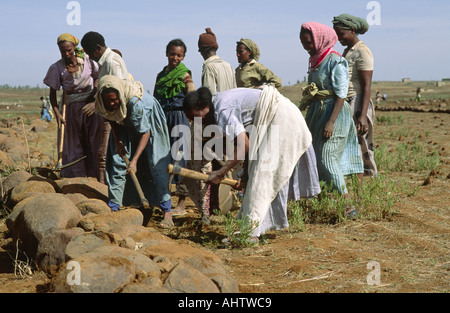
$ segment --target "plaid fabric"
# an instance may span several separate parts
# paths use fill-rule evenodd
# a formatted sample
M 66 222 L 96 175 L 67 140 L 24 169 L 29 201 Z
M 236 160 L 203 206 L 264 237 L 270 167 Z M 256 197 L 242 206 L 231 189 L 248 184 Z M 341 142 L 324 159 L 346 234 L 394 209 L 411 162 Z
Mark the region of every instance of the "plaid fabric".
M 310 65 L 313 70 L 317 68 L 324 59 L 331 53 L 335 53 L 339 55 L 333 48 L 337 42 L 338 38 L 333 28 L 326 25 L 315 22 L 310 22 L 302 24 L 301 28 L 307 30 L 311 31 L 315 45 L 316 51 L 317 51 L 315 55 L 310 57 Z

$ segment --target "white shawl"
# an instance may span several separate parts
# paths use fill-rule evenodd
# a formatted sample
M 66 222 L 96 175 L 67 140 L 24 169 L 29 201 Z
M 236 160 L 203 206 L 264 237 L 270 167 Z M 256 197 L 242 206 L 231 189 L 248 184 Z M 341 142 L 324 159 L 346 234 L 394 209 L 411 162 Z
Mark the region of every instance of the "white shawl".
M 250 133 L 249 168 L 249 180 L 246 187 L 245 196 L 240 211 L 240 215 L 246 217 L 256 225 L 261 224 L 271 204 L 279 192 L 289 180 L 298 161 L 310 146 L 312 142 L 312 137 L 305 120 L 299 109 L 288 99 L 279 93 L 274 86 L 264 86 L 256 109 L 252 132 Z

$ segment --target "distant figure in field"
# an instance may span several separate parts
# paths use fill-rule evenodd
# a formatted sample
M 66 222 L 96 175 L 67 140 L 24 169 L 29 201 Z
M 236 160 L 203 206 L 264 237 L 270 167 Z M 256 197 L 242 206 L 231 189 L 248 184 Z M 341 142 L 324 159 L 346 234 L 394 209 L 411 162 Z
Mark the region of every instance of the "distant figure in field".
M 382 97 L 380 91 L 377 90 L 376 93 L 376 103 L 379 104 L 381 103 Z
M 43 105 L 41 105 L 41 120 L 46 120 L 47 122 L 51 122 L 52 120 L 51 115 L 50 117 L 49 111 L 47 107 Z
M 51 105 L 49 97 L 48 96 L 46 97 L 40 97 L 42 104 L 41 109 L 43 105 L 43 107 L 45 107 L 48 113 L 53 120 L 54 116 L 53 112 L 51 108 Z
M 374 144 L 373 140 L 374 132 L 374 128 L 375 112 L 371 98 L 371 89 L 374 59 L 372 53 L 365 43 L 358 38 L 359 34 L 365 34 L 369 29 L 369 25 L 366 19 L 347 14 L 343 14 L 333 18 L 332 22 L 336 33 L 341 44 L 346 47 L 343 54 L 348 63 L 349 71 L 349 88 L 347 98 L 353 112 L 353 118 L 356 126 L 361 155 L 364 165 L 364 174 L 357 175 L 362 183 L 363 175 L 367 176 L 376 177 L 378 173 L 374 157 Z
M 416 91 L 416 95 L 415 100 L 416 102 L 420 102 L 421 100 L 421 96 L 422 88 L 420 87 L 418 87 Z

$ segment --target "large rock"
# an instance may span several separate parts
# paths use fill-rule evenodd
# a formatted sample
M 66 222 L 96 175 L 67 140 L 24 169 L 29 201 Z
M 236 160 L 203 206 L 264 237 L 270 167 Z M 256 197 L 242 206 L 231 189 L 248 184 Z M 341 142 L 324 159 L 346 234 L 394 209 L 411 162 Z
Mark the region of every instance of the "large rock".
M 66 198 L 67 197 L 76 205 L 77 205 L 81 202 L 89 199 L 89 198 L 82 194 L 78 193 L 69 193 L 71 194 L 66 194 Z
M 91 252 L 100 247 L 106 245 L 119 244 L 114 238 L 112 234 L 109 237 L 107 233 L 101 231 L 97 231 L 95 232 L 83 233 L 79 235 L 74 237 L 67 245 L 65 249 L 66 260 L 68 261 L 78 258 L 84 254 Z
M 108 186 L 99 182 L 94 178 L 67 178 L 56 181 L 61 189 L 63 194 L 80 193 L 84 195 L 88 198 L 99 199 L 108 202 Z
M 114 229 L 114 232 L 124 237 L 130 237 L 136 242 L 141 244 L 141 249 L 144 250 L 151 246 L 157 246 L 161 245 L 174 244 L 173 240 L 152 228 L 144 227 L 146 226 L 128 225 L 124 224 Z M 148 255 L 154 257 L 156 254 L 150 254 Z
M 214 262 L 222 266 L 222 262 L 219 257 L 212 253 L 204 250 L 187 245 L 182 245 L 173 240 L 165 240 L 159 244 L 152 245 L 145 248 L 142 252 L 151 258 L 162 255 L 167 257 L 174 263 L 181 260 L 186 260 L 192 258 L 193 256 L 204 259 L 205 264 L 207 263 Z M 135 237 L 131 236 L 133 239 Z
M 26 160 L 28 153 L 26 146 L 24 144 L 24 140 L 18 140 L 18 138 L 14 138 L 10 136 L 0 139 L 0 150 L 6 153 L 10 159 L 16 163 Z
M 45 237 L 39 242 L 36 256 L 36 260 L 39 268 L 49 274 L 55 273 L 58 269 L 60 265 L 66 263 L 66 255 L 65 251 L 68 243 L 75 237 L 84 233 L 84 232 L 81 228 L 75 227 L 76 228 L 57 230 L 52 232 L 49 236 Z
M 12 232 L 14 243 L 18 240 L 22 251 L 26 251 L 27 255 L 34 258 L 36 254 L 39 242 L 54 231 L 76 227 L 82 217 L 80 212 L 74 204 L 68 198 L 61 194 L 41 194 L 30 199 L 20 207 L 20 212 L 14 213 L 17 214 L 12 227 Z
M 49 183 L 45 181 L 32 181 L 28 180 L 28 181 L 22 183 L 14 188 L 11 193 L 11 200 L 13 203 L 17 203 L 28 197 L 35 195 L 38 193 L 55 193 L 54 187 Z
M 164 283 L 164 287 L 186 293 L 218 293 L 220 292 L 217 286 L 205 275 L 188 264 L 182 261 L 179 262 L 179 263 L 171 272 Z
M 116 212 L 112 212 L 104 214 L 99 214 L 83 218 L 80 222 L 79 227 L 83 228 L 86 231 L 92 231 L 101 230 L 107 232 L 115 232 L 116 229 L 120 229 L 122 226 L 126 225 L 143 226 L 143 214 L 139 210 L 135 209 L 128 209 Z
M 12 233 L 14 232 L 14 227 L 15 221 L 18 215 L 22 212 L 22 208 L 31 200 L 34 198 L 32 197 L 28 197 L 30 198 L 26 198 L 20 202 L 16 204 L 11 212 L 7 217 L 5 221 L 5 223 L 9 231 Z
M 97 199 L 87 199 L 76 204 L 77 207 L 80 211 L 83 216 L 84 216 L 90 213 L 101 214 L 111 213 L 111 210 L 107 203 L 101 200 Z
M 164 287 L 159 279 L 157 279 L 154 277 L 147 277 L 142 280 L 138 282 L 130 284 L 124 287 L 121 291 L 121 293 L 176 293 L 180 291 L 178 291 Z
M 239 293 L 238 283 L 230 276 L 226 272 L 224 268 L 221 263 L 219 263 L 212 259 L 206 256 L 200 257 L 196 255 L 186 260 L 186 263 L 190 265 L 205 275 L 213 281 L 219 289 L 221 293 Z
M 154 277 L 159 278 L 160 274 L 158 267 L 148 258 L 140 253 L 127 249 L 115 246 L 102 246 L 92 251 L 84 254 L 70 262 L 77 262 L 81 279 L 79 283 L 75 280 L 70 279 L 74 273 L 74 268 L 63 268 L 56 277 L 52 285 L 52 290 L 57 293 L 65 293 L 69 292 L 80 293 L 107 293 L 120 292 L 122 288 L 135 281 L 136 277 L 144 278 L 149 277 Z
M 14 161 L 10 158 L 9 157 L 6 153 L 0 150 L 0 169 L 2 169 L 5 171 L 6 171 L 11 168 L 15 165 Z
M 12 173 L 2 182 L 2 186 L 3 192 L 2 190 L 2 195 L 9 195 L 12 189 L 19 185 L 20 184 L 27 181 L 33 175 L 25 171 L 21 170 Z

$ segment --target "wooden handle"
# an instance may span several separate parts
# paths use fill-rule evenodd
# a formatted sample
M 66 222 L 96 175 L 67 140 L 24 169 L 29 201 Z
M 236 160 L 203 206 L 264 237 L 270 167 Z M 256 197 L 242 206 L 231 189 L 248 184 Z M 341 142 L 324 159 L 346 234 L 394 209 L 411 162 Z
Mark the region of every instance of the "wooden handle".
M 134 171 L 132 170 L 129 171 L 139 196 L 141 200 L 141 203 L 144 209 L 148 209 L 149 207 L 149 203 L 147 199 L 146 199 L 139 182 Z M 125 155 L 122 155 L 123 159 L 124 159 L 127 166 L 128 167 L 130 163 L 128 159 Z
M 60 138 L 58 150 L 58 158 L 57 167 L 61 167 L 62 165 L 63 145 L 64 140 L 64 136 L 65 124 L 61 123 Z M 67 98 L 66 91 L 63 92 L 63 96 L 62 115 L 63 119 L 65 119 L 66 111 L 66 100 Z
M 180 172 L 175 174 L 176 175 L 180 175 L 180 176 L 189 178 L 197 180 L 206 180 L 210 177 L 208 176 L 210 175 L 183 168 L 181 168 Z M 238 181 L 230 179 L 222 179 L 219 184 L 223 184 L 228 185 L 234 188 L 235 188 L 238 183 Z M 173 164 L 169 164 L 168 169 L 168 173 L 170 174 L 174 174 L 173 172 L 173 168 L 174 168 Z

